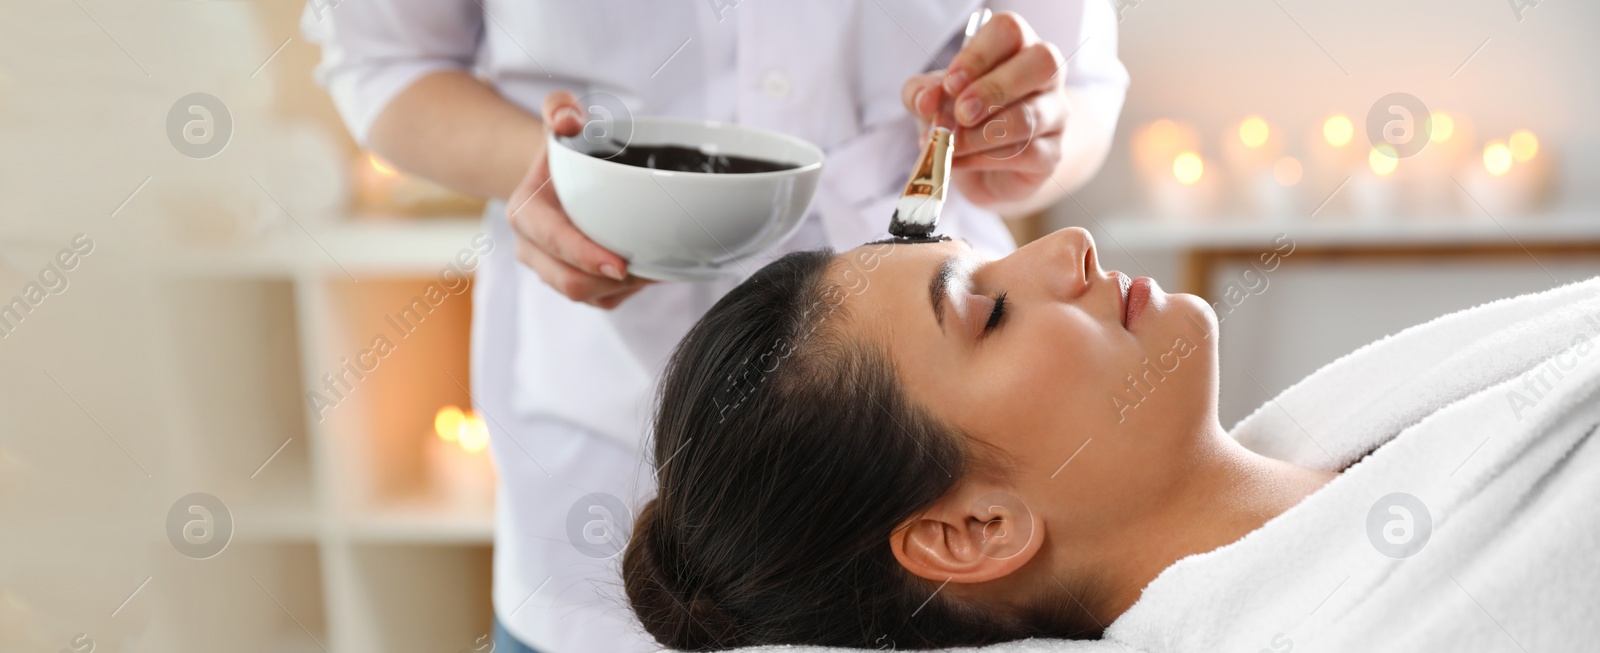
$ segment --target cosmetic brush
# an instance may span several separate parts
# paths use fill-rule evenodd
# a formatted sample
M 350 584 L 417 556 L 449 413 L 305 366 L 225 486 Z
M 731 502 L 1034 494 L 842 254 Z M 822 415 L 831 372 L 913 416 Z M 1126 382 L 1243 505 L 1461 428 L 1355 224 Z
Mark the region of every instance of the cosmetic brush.
M 931 239 L 943 208 L 953 155 L 953 133 L 957 124 L 953 115 L 954 97 L 945 97 L 929 129 L 918 160 L 898 202 L 890 223 L 889 232 L 894 237 L 904 239 Z M 969 18 L 963 41 L 963 47 L 991 16 L 990 9 L 982 8 Z

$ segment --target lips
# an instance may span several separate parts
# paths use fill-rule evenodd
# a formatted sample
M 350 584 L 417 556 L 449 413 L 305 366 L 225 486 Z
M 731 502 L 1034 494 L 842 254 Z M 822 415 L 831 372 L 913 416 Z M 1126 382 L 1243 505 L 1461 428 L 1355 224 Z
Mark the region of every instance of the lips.
M 1123 326 L 1126 328 L 1128 324 L 1128 312 L 1130 287 L 1132 283 L 1132 279 L 1124 273 L 1118 272 L 1113 272 L 1119 285 L 1118 293 L 1119 311 L 1121 315 Z
M 1139 317 L 1150 302 L 1155 288 L 1155 282 L 1150 277 L 1140 277 L 1132 281 L 1125 289 L 1125 295 L 1124 324 L 1125 328 L 1131 326 Z

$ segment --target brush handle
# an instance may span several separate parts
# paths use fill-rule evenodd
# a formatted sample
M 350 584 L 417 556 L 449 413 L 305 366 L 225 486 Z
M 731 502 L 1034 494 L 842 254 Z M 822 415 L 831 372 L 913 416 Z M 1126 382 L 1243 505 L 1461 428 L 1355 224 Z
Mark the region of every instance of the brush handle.
M 953 132 L 960 127 L 954 115 L 954 99 L 947 96 L 941 100 L 940 108 L 931 122 L 929 128 L 930 135 L 934 129 L 942 128 Z

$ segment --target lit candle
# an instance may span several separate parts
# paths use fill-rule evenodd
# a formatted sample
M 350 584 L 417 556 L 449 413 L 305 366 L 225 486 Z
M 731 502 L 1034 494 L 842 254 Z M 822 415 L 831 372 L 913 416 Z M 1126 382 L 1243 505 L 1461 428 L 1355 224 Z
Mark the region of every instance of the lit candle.
M 1284 140 L 1277 129 L 1260 115 L 1250 115 L 1233 125 L 1221 135 L 1222 155 L 1227 165 L 1229 177 L 1242 187 L 1236 189 L 1244 209 L 1257 215 L 1282 216 L 1293 210 L 1293 184 L 1278 183 L 1275 167 L 1284 149 Z
M 1317 218 L 1322 219 L 1347 215 L 1351 212 L 1352 199 L 1346 191 L 1334 192 L 1343 184 L 1368 170 L 1368 150 L 1363 139 L 1358 140 L 1353 121 L 1344 113 L 1333 113 L 1314 123 L 1307 131 L 1304 139 L 1305 155 L 1301 161 L 1303 173 L 1300 185 L 1313 210 L 1317 210 Z
M 1299 189 L 1304 172 L 1302 164 L 1298 158 L 1291 156 L 1284 156 L 1276 159 L 1269 169 L 1257 173 L 1251 181 L 1251 194 L 1257 213 L 1274 220 L 1284 220 L 1302 217 L 1298 205 L 1300 196 Z
M 1400 214 L 1409 217 L 1457 217 L 1461 215 L 1459 210 L 1460 190 L 1451 176 L 1459 169 L 1463 161 L 1474 156 L 1470 145 L 1472 130 L 1470 122 L 1463 117 L 1442 111 L 1431 111 L 1427 119 L 1428 144 L 1418 152 L 1400 162 L 1402 196 L 1408 203 L 1400 208 Z
M 1271 166 L 1282 150 L 1281 139 L 1263 117 L 1253 115 L 1245 118 L 1233 128 L 1224 133 L 1220 141 L 1223 145 L 1223 155 L 1239 177 L 1252 177 L 1257 173 Z
M 1249 149 L 1259 149 L 1265 145 L 1271 134 L 1271 129 L 1264 119 L 1258 116 L 1250 116 L 1241 122 L 1239 129 L 1240 140 Z
M 1516 211 L 1527 212 L 1538 208 L 1549 199 L 1553 186 L 1553 175 L 1551 167 L 1555 158 L 1541 152 L 1541 145 L 1535 134 L 1527 129 L 1518 129 L 1508 137 L 1508 146 L 1515 162 L 1511 171 L 1507 176 L 1509 182 L 1517 186 L 1518 193 Z
M 1496 218 L 1526 213 L 1536 208 L 1549 195 L 1551 178 L 1549 156 L 1542 154 L 1539 139 L 1528 129 L 1518 129 L 1504 139 L 1493 139 L 1485 144 L 1478 159 L 1467 164 L 1459 174 L 1462 185 L 1470 195 L 1468 201 L 1480 206 Z M 1468 205 L 1468 213 L 1481 213 L 1477 206 Z
M 1351 213 L 1358 217 L 1370 219 L 1387 219 L 1395 216 L 1397 212 L 1397 194 L 1396 185 L 1390 177 L 1400 168 L 1401 164 L 1395 148 L 1386 142 L 1367 148 L 1365 169 L 1356 171 L 1351 177 L 1349 187 Z
M 1216 193 L 1215 175 L 1199 152 L 1199 139 L 1191 126 L 1162 118 L 1135 132 L 1132 151 L 1137 176 L 1151 204 L 1151 211 L 1156 217 L 1177 218 L 1193 218 L 1205 215 L 1210 209 Z
M 1514 161 L 1513 153 L 1505 141 L 1493 140 L 1486 145 L 1483 152 L 1483 164 L 1485 169 L 1491 176 L 1498 177 L 1505 176 L 1510 170 Z
M 1519 129 L 1511 134 L 1508 140 L 1508 146 L 1515 161 L 1525 163 L 1531 161 L 1537 154 L 1539 146 L 1536 136 L 1530 131 L 1526 129 Z
M 1347 145 L 1353 139 L 1354 131 L 1353 123 L 1349 117 L 1342 114 L 1335 114 L 1327 118 L 1322 124 L 1322 133 L 1325 141 L 1332 147 L 1341 148 Z
M 482 510 L 492 505 L 494 483 L 493 468 L 486 451 L 489 441 L 489 432 L 483 418 L 470 411 L 463 411 L 455 406 L 445 406 L 437 412 L 434 422 L 434 431 L 429 438 L 430 482 L 437 497 L 446 505 Z
M 1175 156 L 1184 151 L 1191 151 L 1198 148 L 1198 140 L 1192 128 L 1166 119 L 1161 119 L 1153 122 L 1135 133 L 1133 145 L 1133 154 L 1140 178 L 1148 182 L 1170 175 L 1171 164 Z
M 1185 151 L 1178 154 L 1174 159 L 1172 168 L 1174 178 L 1182 185 L 1191 186 L 1197 183 L 1202 179 L 1204 172 L 1204 163 L 1198 153 L 1191 151 Z
M 1187 149 L 1173 155 L 1169 160 L 1165 173 L 1154 181 L 1151 197 L 1156 214 L 1163 217 L 1179 219 L 1198 219 L 1209 217 L 1214 212 L 1220 182 L 1218 174 L 1196 150 Z
M 1380 177 L 1385 177 L 1395 172 L 1399 165 L 1399 158 L 1394 148 L 1389 143 L 1381 143 L 1370 149 L 1368 157 L 1368 166 L 1373 173 Z

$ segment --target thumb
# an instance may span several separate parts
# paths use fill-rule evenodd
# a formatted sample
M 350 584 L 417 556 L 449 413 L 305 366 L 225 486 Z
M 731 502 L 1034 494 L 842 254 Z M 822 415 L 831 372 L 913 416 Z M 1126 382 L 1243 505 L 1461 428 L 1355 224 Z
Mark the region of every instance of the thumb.
M 553 92 L 547 95 L 543 101 L 541 114 L 545 123 L 555 134 L 562 136 L 573 136 L 580 132 L 583 124 L 582 111 L 577 99 L 572 93 L 563 90 Z

